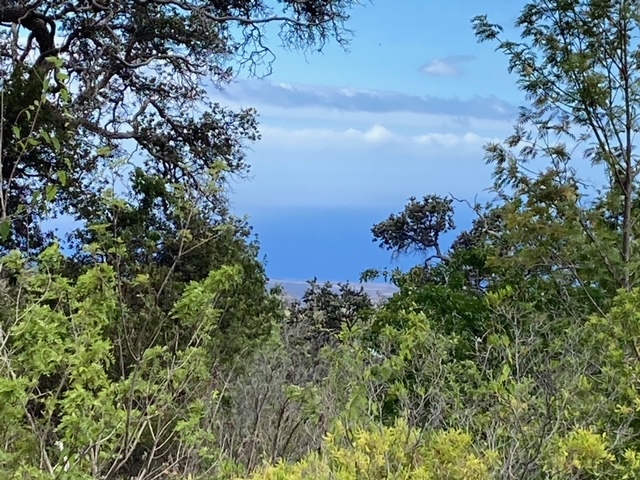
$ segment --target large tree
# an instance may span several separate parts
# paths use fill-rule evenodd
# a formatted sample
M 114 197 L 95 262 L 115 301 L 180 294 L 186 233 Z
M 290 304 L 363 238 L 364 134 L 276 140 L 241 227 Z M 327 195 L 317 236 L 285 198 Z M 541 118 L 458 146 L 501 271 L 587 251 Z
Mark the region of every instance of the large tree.
M 498 47 L 509 59 L 510 71 L 517 75 L 519 86 L 527 96 L 531 106 L 522 108 L 514 133 L 503 145 L 488 145 L 488 158 L 496 167 L 496 189 L 512 207 L 512 220 L 516 212 L 527 213 L 528 229 L 522 221 L 519 230 L 538 237 L 537 245 L 556 266 L 572 274 L 575 280 L 584 283 L 598 282 L 629 289 L 637 285 L 637 193 L 639 168 L 635 137 L 639 123 L 640 67 L 637 61 L 640 51 L 635 40 L 640 30 L 640 17 L 636 3 L 627 1 L 537 0 L 526 4 L 516 22 L 521 38 L 517 41 L 502 39 L 500 26 L 491 24 L 484 16 L 473 19 L 478 40 L 496 42 Z M 600 279 L 588 278 L 588 268 L 581 270 L 576 261 L 580 253 L 591 255 L 603 266 Z M 604 181 L 593 184 L 585 179 L 593 176 L 593 170 L 587 174 L 583 156 L 595 167 Z M 578 237 L 586 242 L 576 249 Z M 540 158 L 546 163 L 540 171 Z
M 232 173 L 246 173 L 242 144 L 258 138 L 253 109 L 235 112 L 209 100 L 208 89 L 226 86 L 241 66 L 253 74 L 268 73 L 274 56 L 267 41 L 266 32 L 278 33 L 282 46 L 294 48 L 320 48 L 332 38 L 343 44 L 348 41 L 349 33 L 344 27 L 349 9 L 358 0 L 288 0 L 280 2 L 223 0 L 219 1 L 192 1 L 138 0 L 81 2 L 80 1 L 0 1 L 0 88 L 4 94 L 3 113 L 2 189 L 18 238 L 13 243 L 23 245 L 30 226 L 38 225 L 34 218 L 17 218 L 18 206 L 29 204 L 35 191 L 53 183 L 58 184 L 62 211 L 73 214 L 102 184 L 95 175 L 103 157 L 120 157 L 135 150 L 148 175 L 161 177 L 166 183 L 178 182 L 200 192 L 203 202 L 208 196 L 203 187 L 215 162 L 224 162 Z M 54 152 L 45 144 L 24 149 L 17 145 L 18 138 L 43 129 L 64 144 Z M 39 115 L 25 115 L 24 110 L 37 103 Z M 67 116 L 62 115 L 60 95 L 66 100 Z
M 517 40 L 503 38 L 502 28 L 481 15 L 472 21 L 479 41 L 492 41 L 508 58 L 510 72 L 514 74 L 528 101 L 520 110 L 513 134 L 502 143 L 492 143 L 486 146 L 486 160 L 494 166 L 495 205 L 481 215 L 474 230 L 456 240 L 452 252 L 445 252 L 438 244 L 438 238 L 447 228 L 451 204 L 429 195 L 423 202 L 411 201 L 400 215 L 393 216 L 374 227 L 374 236 L 382 241 L 382 245 L 399 253 L 412 249 L 430 252 L 430 257 L 456 269 L 460 267 L 474 275 L 478 286 L 518 285 L 529 293 L 543 287 L 550 295 L 535 295 L 538 302 L 559 301 L 570 307 L 576 317 L 588 310 L 599 311 L 608 308 L 616 288 L 632 289 L 638 283 L 638 177 L 640 173 L 635 136 L 639 126 L 640 67 L 637 61 L 640 51 L 635 40 L 640 30 L 640 17 L 636 3 L 627 1 L 557 0 L 534 0 L 525 5 L 514 23 L 520 34 Z M 469 271 L 466 260 L 480 260 L 482 268 Z M 498 229 L 488 225 L 498 219 Z M 447 271 L 447 282 L 456 277 Z M 466 258 L 462 264 L 450 260 Z

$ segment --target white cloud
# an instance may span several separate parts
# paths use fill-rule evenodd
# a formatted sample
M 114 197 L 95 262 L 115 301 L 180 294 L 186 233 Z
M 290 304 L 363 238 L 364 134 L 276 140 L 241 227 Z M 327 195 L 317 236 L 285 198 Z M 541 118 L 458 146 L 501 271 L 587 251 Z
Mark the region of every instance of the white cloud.
M 365 132 L 361 132 L 357 130 L 351 129 L 346 133 L 353 133 L 357 136 L 362 135 L 365 141 L 375 143 L 384 143 L 395 140 L 396 136 L 391 131 L 380 125 L 375 125 Z
M 455 76 L 463 73 L 462 64 L 473 60 L 475 57 L 467 55 L 455 55 L 442 58 L 433 59 L 421 67 L 422 72 L 432 76 Z
M 435 133 L 445 133 L 453 131 L 468 130 L 486 137 L 506 137 L 511 131 L 514 122 L 507 120 L 480 119 L 473 117 L 439 114 L 425 114 L 406 112 L 388 112 L 380 113 L 356 111 L 342 111 L 337 109 L 316 107 L 287 108 L 269 105 L 256 104 L 260 119 L 261 125 L 271 125 L 275 123 L 290 123 L 294 125 L 310 125 L 311 127 L 319 125 L 344 125 L 348 128 L 355 128 L 366 129 L 373 124 L 382 124 L 395 130 L 411 130 L 420 131 L 428 130 Z M 231 108 L 240 108 L 241 104 L 233 102 L 224 103 Z
M 321 128 L 290 129 L 278 126 L 263 125 L 260 127 L 263 137 L 261 144 L 300 151 L 319 150 L 328 150 L 378 147 L 384 145 L 391 146 L 403 150 L 410 149 L 416 151 L 425 146 L 437 147 L 441 149 L 456 149 L 454 153 L 459 153 L 459 147 L 470 147 L 479 151 L 481 146 L 490 141 L 499 141 L 501 138 L 482 136 L 472 132 L 454 133 L 423 133 L 412 135 L 391 130 L 379 124 L 375 124 L 367 129 L 349 128 L 344 130 Z
M 452 76 L 461 73 L 459 67 L 446 62 L 440 59 L 434 59 L 426 65 L 422 67 L 422 71 L 425 73 L 437 76 Z
M 455 147 L 466 144 L 473 145 L 481 145 L 490 141 L 494 141 L 497 139 L 489 138 L 484 138 L 474 133 L 466 133 L 462 135 L 431 133 L 429 134 L 424 134 L 413 138 L 414 141 L 419 144 L 437 144 L 446 147 Z
M 372 299 L 377 300 L 379 296 L 385 298 L 390 296 L 399 291 L 397 287 L 388 283 L 369 282 L 365 283 L 351 283 L 352 288 L 357 289 L 361 287 Z M 279 279 L 274 279 L 269 281 L 270 286 L 280 285 L 284 288 L 285 293 L 296 299 L 301 299 L 304 293 L 307 289 L 309 285 L 306 281 Z M 333 283 L 335 292 L 338 290 L 337 281 L 332 282 Z

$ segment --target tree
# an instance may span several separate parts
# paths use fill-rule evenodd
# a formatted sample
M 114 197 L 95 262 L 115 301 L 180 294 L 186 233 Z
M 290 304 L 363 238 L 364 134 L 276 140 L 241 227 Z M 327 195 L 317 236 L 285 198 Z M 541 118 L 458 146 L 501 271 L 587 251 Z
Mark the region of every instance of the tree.
M 351 329 L 355 327 L 372 313 L 373 307 L 373 302 L 362 287 L 357 288 L 348 284 L 339 284 L 335 286 L 329 282 L 319 284 L 316 278 L 308 282 L 308 287 L 302 297 L 302 303 L 296 302 L 291 305 L 292 311 L 290 318 L 291 322 L 307 324 L 313 331 L 310 341 L 319 348 L 337 339 L 338 335 L 345 329 Z
M 431 194 L 424 196 L 421 202 L 412 196 L 401 213 L 390 215 L 387 219 L 374 225 L 372 229 L 373 241 L 378 241 L 380 247 L 392 251 L 394 256 L 410 253 L 420 252 L 425 255 L 424 263 L 413 268 L 406 274 L 382 272 L 373 269 L 362 273 L 362 280 L 370 280 L 382 274 L 400 286 L 408 284 L 415 286 L 432 283 L 467 289 L 480 293 L 489 286 L 492 273 L 487 261 L 489 250 L 504 254 L 505 245 L 500 245 L 499 234 L 504 224 L 502 209 L 491 204 L 484 206 L 467 204 L 477 216 L 470 230 L 460 232 L 446 251 L 442 243 L 442 235 L 455 230 L 453 202 L 466 203 L 453 197 L 449 198 Z
M 269 68 L 273 59 L 267 44 L 267 31 L 278 26 L 285 47 L 319 49 L 332 38 L 345 45 L 350 32 L 343 26 L 355 1 L 260 2 L 136 1 L 112 2 L 15 1 L 0 10 L 1 46 L 9 54 L 3 57 L 3 71 L 8 72 L 0 87 L 5 98 L 3 116 L 3 168 L 12 173 L 3 177 L 3 197 L 11 200 L 8 210 L 13 225 L 11 242 L 3 242 L 5 250 L 16 246 L 36 253 L 54 238 L 39 230 L 46 214 L 72 214 L 81 225 L 70 238 L 71 255 L 65 274 L 77 279 L 97 262 L 106 262 L 118 271 L 120 301 L 134 309 L 140 305 L 138 277 L 150 279 L 144 287 L 155 294 L 158 321 L 150 326 L 148 317 L 119 326 L 138 343 L 124 354 L 127 364 L 149 345 L 162 345 L 180 326 L 164 320 L 190 281 L 203 281 L 210 271 L 231 263 L 243 265 L 243 281 L 224 292 L 225 312 L 219 317 L 218 354 L 226 358 L 249 346 L 246 342 L 264 337 L 280 304 L 266 289 L 266 273 L 258 258 L 258 246 L 246 221 L 230 215 L 225 186 L 230 177 L 246 175 L 245 143 L 259 139 L 254 110 L 235 112 L 209 100 L 208 90 L 231 83 L 237 68 L 247 67 L 252 75 Z M 24 155 L 17 147 L 18 127 L 25 131 L 23 108 L 37 102 L 42 111 L 27 130 L 46 133 L 60 144 L 55 150 L 43 142 Z M 18 225 L 15 214 L 22 204 L 33 204 L 42 185 L 55 187 L 48 210 L 33 208 L 30 217 Z
M 496 252 L 501 248 L 494 238 L 501 225 L 500 209 L 488 205 L 485 212 L 479 205 L 472 208 L 478 215 L 470 230 L 461 232 L 446 251 L 441 244 L 441 235 L 455 229 L 453 198 L 445 198 L 435 195 L 426 195 L 420 203 L 412 197 L 401 213 L 392 215 L 372 228 L 374 239 L 379 241 L 380 247 L 393 250 L 394 255 L 415 251 L 424 252 L 426 256 L 425 261 L 406 272 L 396 271 L 390 274 L 371 269 L 362 274 L 362 281 L 370 280 L 381 275 L 391 279 L 399 289 L 385 304 L 376 316 L 372 331 L 372 342 L 376 342 L 378 336 L 386 327 L 397 326 L 403 314 L 409 311 L 417 313 L 428 313 L 442 333 L 464 333 L 459 352 L 462 359 L 466 349 L 475 336 L 482 334 L 487 311 L 484 300 L 484 294 L 496 285 L 496 272 L 487 262 L 490 252 Z
M 486 148 L 486 159 L 494 165 L 494 189 L 498 199 L 479 219 L 478 225 L 455 241 L 452 251 L 439 254 L 429 229 L 416 235 L 416 202 L 410 202 L 404 213 L 376 226 L 374 235 L 397 252 L 407 251 L 407 245 L 435 251 L 433 258 L 458 259 L 458 263 L 447 262 L 446 279 L 456 278 L 451 271 L 465 271 L 469 281 L 465 285 L 481 292 L 489 287 L 516 286 L 522 291 L 545 290 L 547 295 L 538 295 L 539 309 L 545 310 L 544 302 L 563 302 L 575 317 L 608 309 L 617 288 L 631 289 L 635 284 L 638 259 L 634 252 L 638 230 L 637 159 L 632 139 L 638 127 L 638 83 L 637 46 L 631 39 L 640 26 L 637 10 L 630 2 L 555 1 L 528 1 L 516 22 L 522 36 L 517 42 L 501 38 L 501 28 L 481 16 L 474 19 L 473 25 L 479 41 L 496 41 L 499 50 L 506 54 L 530 105 L 522 108 L 513 133 L 503 144 L 489 144 Z M 605 185 L 592 185 L 581 178 L 580 153 L 602 170 Z M 443 216 L 428 227 L 440 231 L 447 224 Z M 428 268 L 429 277 L 433 279 L 433 268 Z
M 449 258 L 443 253 L 440 241 L 443 234 L 455 229 L 453 217 L 452 199 L 444 198 L 434 195 L 428 195 L 419 201 L 414 197 L 410 198 L 403 211 L 397 214 L 392 214 L 385 220 L 372 227 L 373 241 L 379 241 L 380 247 L 392 251 L 397 255 L 405 253 L 434 251 L 435 253 L 426 259 L 425 264 L 434 259 L 443 260 Z
M 343 424 L 338 424 L 324 442 L 324 448 L 321 455 L 310 455 L 295 464 L 268 465 L 247 478 L 254 480 L 277 478 L 295 479 L 312 478 L 327 480 L 338 477 L 347 480 L 357 479 L 378 480 L 389 478 L 431 478 L 453 480 L 469 479 L 490 480 L 495 470 L 495 454 L 487 448 L 483 449 L 477 448 L 470 435 L 456 430 L 426 434 L 418 429 L 410 428 L 405 421 L 398 421 L 393 426 L 383 427 L 355 428 L 352 437 Z
M 24 251 L 42 249 L 44 240 L 51 237 L 38 224 L 39 217 L 59 204 L 61 199 L 56 200 L 59 186 L 65 185 L 63 202 L 77 193 L 77 185 L 66 181 L 70 178 L 68 171 L 74 167 L 69 147 L 73 137 L 71 126 L 73 117 L 70 111 L 69 93 L 67 84 L 68 76 L 59 70 L 55 75 L 55 88 L 51 84 L 51 79 L 44 77 L 37 71 L 35 78 L 26 81 L 19 76 L 22 69 L 17 68 L 6 89 L 0 92 L 0 132 L 2 139 L 0 179 L 1 243 L 5 248 L 20 248 Z M 54 57 L 47 57 L 45 66 L 59 69 L 62 61 Z M 55 90 L 59 98 L 50 102 L 48 98 Z M 39 156 L 42 161 L 34 161 Z
M 167 185 L 159 179 L 150 178 L 138 170 L 132 190 L 128 196 L 104 199 L 102 203 L 96 203 L 88 218 L 87 228 L 79 228 L 74 233 L 74 253 L 68 260 L 68 274 L 74 277 L 94 265 L 96 261 L 104 261 L 117 268 L 120 285 L 121 301 L 135 309 L 142 306 L 138 295 L 153 292 L 158 315 L 162 320 L 170 311 L 172 306 L 191 282 L 204 280 L 211 271 L 232 264 L 242 267 L 242 282 L 219 292 L 223 295 L 217 300 L 224 306 L 220 315 L 215 344 L 219 361 L 232 359 L 235 354 L 250 347 L 251 343 L 268 335 L 273 318 L 280 310 L 281 302 L 267 287 L 266 271 L 259 259 L 259 245 L 252 235 L 252 230 L 245 220 L 230 215 L 223 190 L 214 185 L 212 194 L 220 198 L 215 206 L 200 206 L 182 187 Z M 151 324 L 149 318 L 143 318 L 138 322 L 119 325 L 140 343 L 132 348 L 145 350 L 150 344 L 162 344 L 172 338 L 178 325 L 172 322 Z M 149 281 L 141 287 L 134 280 L 142 276 Z
M 498 47 L 509 59 L 510 71 L 517 75 L 520 88 L 526 93 L 531 106 L 522 109 L 513 135 L 503 145 L 491 144 L 487 150 L 487 158 L 495 164 L 496 188 L 507 199 L 537 199 L 538 208 L 557 211 L 555 219 L 571 227 L 570 241 L 582 235 L 589 248 L 606 268 L 605 274 L 615 286 L 630 289 L 636 284 L 637 266 L 635 247 L 637 232 L 636 216 L 638 164 L 633 138 L 638 126 L 638 83 L 640 71 L 637 61 L 639 50 L 633 39 L 640 27 L 637 7 L 634 2 L 618 1 L 605 2 L 576 0 L 528 1 L 515 23 L 522 33 L 520 42 L 500 38 L 501 27 L 492 24 L 483 16 L 474 19 L 474 28 L 479 41 L 496 41 Z M 584 145 L 584 155 L 595 166 L 600 166 L 605 178 L 602 190 L 584 192 L 576 159 L 577 148 Z M 571 247 L 556 253 L 566 270 L 572 270 Z M 529 166 L 538 157 L 550 162 L 545 172 L 532 172 Z M 530 218 L 541 228 L 554 226 L 546 219 L 535 216 L 532 209 Z M 603 217 L 619 219 L 616 229 L 602 228 Z M 574 271 L 574 280 L 589 284 L 592 279 L 576 278 Z M 584 193 L 595 194 L 596 200 L 588 201 Z
M 267 45 L 266 30 L 272 26 L 280 28 L 280 39 L 287 48 L 320 48 L 332 38 L 345 45 L 349 32 L 343 27 L 354 0 L 306 1 L 288 0 L 276 3 L 226 0 L 217 2 L 136 0 L 80 2 L 18 0 L 4 3 L 0 9 L 0 48 L 3 52 L 0 85 L 3 95 L 3 191 L 16 190 L 14 203 L 30 198 L 37 183 L 62 170 L 66 172 L 66 182 L 59 182 L 61 210 L 74 215 L 97 197 L 107 181 L 94 173 L 104 166 L 103 157 L 114 158 L 130 155 L 133 146 L 145 173 L 169 183 L 179 183 L 201 194 L 200 202 L 216 203 L 203 187 L 210 178 L 208 172 L 218 161 L 227 165 L 229 174 L 244 174 L 247 167 L 242 149 L 244 142 L 258 139 L 253 109 L 234 112 L 208 99 L 207 88 L 222 88 L 233 79 L 235 66 L 245 66 L 255 74 L 264 66 L 268 74 L 273 55 Z M 23 122 L 22 109 L 38 100 L 44 111 L 34 129 L 64 130 L 60 137 L 65 155 L 55 154 L 44 145 L 25 156 L 14 148 L 16 134 L 13 128 Z M 69 97 L 72 122 L 67 125 L 57 104 L 60 95 Z M 63 72 L 73 88 L 64 94 L 57 81 Z M 41 100 L 43 81 L 50 81 L 54 88 Z M 48 58 L 57 58 L 60 63 L 50 63 Z

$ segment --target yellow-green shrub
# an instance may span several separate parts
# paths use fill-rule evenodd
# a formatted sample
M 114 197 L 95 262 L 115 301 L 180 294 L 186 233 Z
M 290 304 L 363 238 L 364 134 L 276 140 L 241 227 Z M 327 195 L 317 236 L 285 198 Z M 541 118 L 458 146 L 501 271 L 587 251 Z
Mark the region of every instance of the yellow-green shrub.
M 280 463 L 276 465 L 268 465 L 252 475 L 250 480 L 300 480 L 310 478 L 321 480 L 370 480 L 387 479 L 410 480 L 478 480 L 489 479 L 496 465 L 496 455 L 489 450 L 477 451 L 469 434 L 458 430 L 444 431 L 427 434 L 417 429 L 409 428 L 406 421 L 400 420 L 392 427 L 355 428 L 351 431 L 340 422 L 326 438 L 322 454 L 311 454 L 295 464 Z

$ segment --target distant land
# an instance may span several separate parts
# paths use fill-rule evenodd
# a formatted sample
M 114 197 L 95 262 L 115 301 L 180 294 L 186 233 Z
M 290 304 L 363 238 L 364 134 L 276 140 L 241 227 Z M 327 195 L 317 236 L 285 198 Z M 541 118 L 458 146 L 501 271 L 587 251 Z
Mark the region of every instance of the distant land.
M 349 283 L 356 288 L 362 287 L 364 290 L 372 299 L 385 298 L 389 297 L 398 290 L 394 285 L 386 283 L 374 282 L 368 283 Z M 295 299 L 301 299 L 308 286 L 307 281 L 293 280 L 280 280 L 274 279 L 269 281 L 270 286 L 281 285 L 287 295 Z M 338 282 L 330 282 L 335 286 L 336 286 Z

